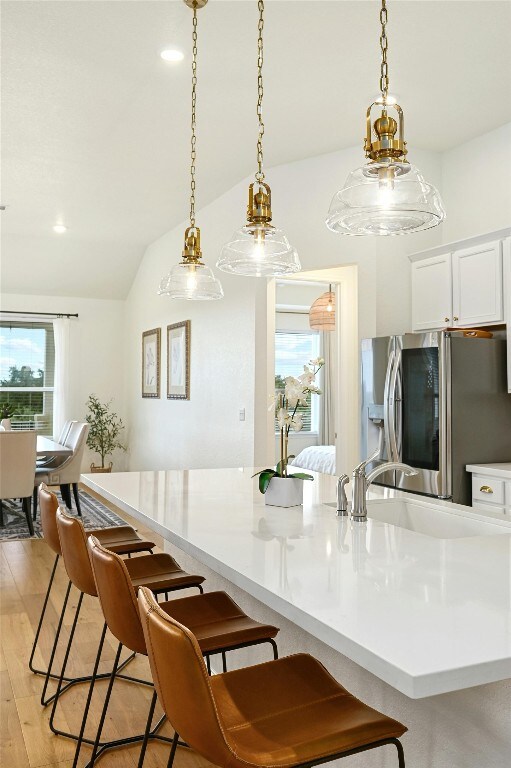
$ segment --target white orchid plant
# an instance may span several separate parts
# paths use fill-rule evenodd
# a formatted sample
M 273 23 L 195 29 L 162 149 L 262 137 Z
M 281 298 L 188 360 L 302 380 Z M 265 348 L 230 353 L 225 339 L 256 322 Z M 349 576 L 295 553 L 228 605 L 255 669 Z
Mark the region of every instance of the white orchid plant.
M 316 377 L 319 371 L 324 365 L 324 359 L 319 357 L 310 361 L 308 365 L 304 365 L 304 372 L 298 377 L 289 376 L 284 379 L 284 392 L 272 398 L 271 409 L 275 409 L 276 420 L 280 431 L 280 460 L 277 464 L 275 469 L 264 469 L 254 475 L 259 477 L 259 489 L 264 495 L 273 477 L 290 478 L 297 478 L 305 480 L 314 480 L 311 475 L 304 473 L 288 474 L 288 463 L 295 455 L 288 455 L 288 443 L 290 431 L 300 431 L 303 426 L 303 416 L 298 410 L 300 406 L 307 407 L 309 396 L 313 394 L 318 395 L 322 393 L 316 382 Z

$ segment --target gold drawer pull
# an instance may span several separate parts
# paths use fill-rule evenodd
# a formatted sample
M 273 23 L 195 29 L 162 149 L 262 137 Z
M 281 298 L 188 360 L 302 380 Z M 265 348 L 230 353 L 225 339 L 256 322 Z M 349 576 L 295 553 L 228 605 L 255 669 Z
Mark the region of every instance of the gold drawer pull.
M 480 492 L 488 494 L 493 494 L 493 490 L 490 486 L 486 485 L 484 485 L 479 488 Z

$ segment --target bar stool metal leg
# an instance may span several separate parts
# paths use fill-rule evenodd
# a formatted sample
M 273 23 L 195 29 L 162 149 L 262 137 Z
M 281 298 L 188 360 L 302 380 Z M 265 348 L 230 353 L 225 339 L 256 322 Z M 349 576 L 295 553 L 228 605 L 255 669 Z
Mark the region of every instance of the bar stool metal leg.
M 175 732 L 174 737 L 172 743 L 171 751 L 169 757 L 168 763 L 167 764 L 167 768 L 172 768 L 173 763 L 178 743 L 179 736 L 177 732 Z
M 39 621 L 34 640 L 29 661 L 29 669 L 36 674 L 47 674 L 48 670 L 45 671 L 35 668 L 33 662 L 36 649 L 43 622 L 49 599 L 60 555 L 57 554 L 54 563 L 42 608 Z
M 117 669 L 123 645 L 119 643 L 115 658 L 113 667 L 103 707 L 97 733 L 90 761 L 87 765 L 87 768 L 92 768 L 95 762 L 99 747 L 103 728 L 109 703 Z
M 92 699 L 93 691 L 96 679 L 102 652 L 107 629 L 107 625 L 105 621 L 103 628 L 97 653 L 86 702 L 79 735 L 78 738 L 72 768 L 76 768 L 82 743 L 84 740 L 84 733 L 90 705 Z
M 52 667 L 56 651 L 64 617 L 72 584 L 69 580 L 62 609 L 58 624 L 52 649 L 48 666 L 48 669 L 46 674 L 40 701 L 42 706 L 46 706 L 50 701 L 50 699 L 46 700 L 45 697 L 49 680 L 52 675 Z
M 71 630 L 59 679 L 56 692 L 53 697 L 53 703 L 49 721 L 49 726 L 53 733 L 57 734 L 57 731 L 54 726 L 53 722 L 59 695 L 61 691 L 63 680 L 67 665 L 72 644 L 79 616 L 83 600 L 84 594 L 85 593 L 81 592 L 79 598 Z
M 152 720 L 157 699 L 157 695 L 154 689 L 147 720 L 146 727 L 143 741 L 138 763 L 138 768 L 142 768 L 144 760 L 150 733 L 151 729 L 150 727 Z

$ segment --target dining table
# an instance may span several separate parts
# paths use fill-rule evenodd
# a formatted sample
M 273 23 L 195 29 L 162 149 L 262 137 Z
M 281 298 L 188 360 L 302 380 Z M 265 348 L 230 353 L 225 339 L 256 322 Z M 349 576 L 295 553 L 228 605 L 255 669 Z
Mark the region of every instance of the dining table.
M 62 457 L 66 457 L 72 455 L 72 449 L 55 441 L 48 437 L 40 435 L 37 435 L 37 441 L 36 448 L 37 456 L 45 456 L 49 458 Z

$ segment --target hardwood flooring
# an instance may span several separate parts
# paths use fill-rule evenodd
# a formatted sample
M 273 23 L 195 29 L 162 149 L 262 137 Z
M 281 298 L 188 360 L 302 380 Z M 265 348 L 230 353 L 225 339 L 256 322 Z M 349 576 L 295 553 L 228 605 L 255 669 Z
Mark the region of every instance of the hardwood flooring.
M 55 557 L 43 540 L 6 541 L 0 545 L 0 765 L 4 768 L 71 768 L 75 745 L 73 741 L 53 735 L 48 727 L 49 709 L 42 709 L 39 700 L 44 679 L 28 670 L 28 660 L 53 562 Z M 150 688 L 116 680 L 104 732 L 105 738 L 116 738 L 143 732 L 151 694 Z M 103 621 L 97 599 L 85 596 L 69 664 L 69 673 L 73 675 L 91 674 Z M 59 564 L 35 663 L 40 667 L 46 667 L 56 624 L 67 584 L 67 578 L 62 560 Z M 56 720 L 58 727 L 78 732 L 88 687 L 87 683 L 70 688 L 59 701 Z M 105 753 L 98 763 L 102 768 L 137 768 L 140 745 Z M 166 768 L 169 751 L 168 744 L 153 742 L 148 747 L 144 768 Z M 86 735 L 94 738 L 107 681 L 97 684 L 91 707 Z M 206 768 L 210 763 L 188 749 L 178 749 L 174 768 Z M 99 671 L 108 671 L 113 662 L 117 641 L 108 633 Z M 73 587 L 63 626 L 63 638 L 67 639 L 79 594 Z M 128 667 L 130 674 L 147 679 L 150 675 L 147 659 L 138 657 Z M 129 523 L 161 546 L 161 539 L 114 507 L 108 505 Z M 84 766 L 90 756 L 90 748 L 83 746 L 78 766 Z M 161 732 L 169 737 L 173 733 L 167 722 Z M 59 670 L 63 652 L 57 655 L 56 665 Z M 155 715 L 161 714 L 159 703 Z

